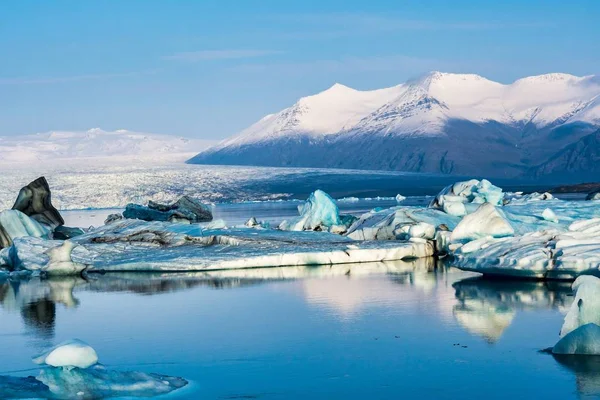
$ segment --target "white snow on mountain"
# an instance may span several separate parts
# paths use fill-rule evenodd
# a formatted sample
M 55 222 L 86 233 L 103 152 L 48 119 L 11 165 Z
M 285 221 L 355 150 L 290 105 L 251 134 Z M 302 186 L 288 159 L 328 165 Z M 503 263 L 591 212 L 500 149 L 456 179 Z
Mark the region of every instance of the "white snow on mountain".
M 576 122 L 583 122 L 600 125 L 600 79 L 595 76 L 579 77 L 567 74 L 555 73 L 520 79 L 511 84 L 498 83 L 474 74 L 460 74 L 432 72 L 422 77 L 391 88 L 368 91 L 360 91 L 338 84 L 318 94 L 302 98 L 294 105 L 279 112 L 265 117 L 237 135 L 218 144 L 213 150 L 266 141 L 277 138 L 298 135 L 317 137 L 334 134 L 345 134 L 354 135 L 368 133 L 403 135 L 429 135 L 443 134 L 444 125 L 451 120 L 465 120 L 477 123 L 493 121 L 514 126 L 535 125 L 536 129 Z
M 150 161 L 154 163 L 183 161 L 191 156 L 213 144 L 213 142 L 166 135 L 143 133 L 124 130 L 110 131 L 95 128 L 87 131 L 53 131 L 29 135 L 13 136 L 0 136 L 0 164 L 9 164 L 13 165 L 50 161 L 83 161 L 104 160 L 113 162 Z

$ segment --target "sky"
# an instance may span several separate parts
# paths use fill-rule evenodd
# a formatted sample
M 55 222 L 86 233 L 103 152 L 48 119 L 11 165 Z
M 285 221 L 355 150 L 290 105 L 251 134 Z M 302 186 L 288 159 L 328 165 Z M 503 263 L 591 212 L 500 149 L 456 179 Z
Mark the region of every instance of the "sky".
M 230 136 L 264 116 L 292 105 L 298 98 L 324 90 L 337 82 L 359 89 L 387 88 L 430 71 L 475 73 L 506 84 L 525 76 L 554 72 L 584 75 L 600 73 L 600 0 L 487 1 L 463 0 L 396 1 L 388 0 L 246 0 L 194 1 L 122 0 L 50 1 L 8 0 L 0 3 L 0 135 L 19 135 L 53 130 L 124 129 L 216 140 Z

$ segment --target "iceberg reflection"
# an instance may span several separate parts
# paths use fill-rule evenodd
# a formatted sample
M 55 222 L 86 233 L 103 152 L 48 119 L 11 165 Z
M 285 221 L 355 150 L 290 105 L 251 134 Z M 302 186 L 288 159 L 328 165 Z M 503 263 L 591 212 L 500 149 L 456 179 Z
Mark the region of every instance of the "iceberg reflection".
M 468 331 L 485 339 L 490 343 L 494 343 L 500 338 L 507 327 L 512 323 L 517 311 L 533 309 L 557 309 L 564 310 L 569 307 L 572 300 L 570 283 L 564 282 L 548 282 L 493 280 L 480 277 L 463 279 L 454 284 L 455 294 L 458 304 L 454 306 L 453 314 L 457 322 Z

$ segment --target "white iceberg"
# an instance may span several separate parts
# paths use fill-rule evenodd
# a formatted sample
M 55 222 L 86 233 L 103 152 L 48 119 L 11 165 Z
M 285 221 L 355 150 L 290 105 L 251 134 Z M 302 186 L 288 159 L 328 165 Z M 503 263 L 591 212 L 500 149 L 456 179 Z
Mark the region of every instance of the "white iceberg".
M 33 358 L 33 361 L 37 364 L 45 364 L 53 367 L 80 368 L 86 369 L 98 363 L 98 356 L 95 350 L 86 343 L 77 339 L 73 339 L 63 342 L 56 346 Z
M 395 197 L 395 199 L 397 203 L 401 203 L 402 201 L 406 200 L 406 197 L 400 194 L 397 194 Z
M 582 326 L 591 323 L 600 325 L 600 279 L 594 276 L 588 275 L 582 275 L 575 280 L 572 286 L 575 296 L 571 306 L 565 318 L 559 335 L 563 337 L 569 333 Z
M 300 216 L 292 220 L 285 226 L 287 230 L 297 231 L 310 230 L 327 230 L 329 227 L 342 225 L 337 204 L 328 194 L 321 190 L 317 190 L 312 193 L 304 204 L 299 207 Z
M 552 354 L 565 355 L 600 355 L 600 326 L 590 322 L 589 324 L 583 325 L 572 331 L 562 338 L 559 341 L 552 349 Z
M 515 233 L 513 228 L 503 213 L 493 205 L 489 203 L 485 203 L 480 205 L 478 209 L 474 212 L 465 216 L 458 224 L 452 232 L 451 241 L 455 242 L 468 241 L 474 240 L 486 237 L 492 237 L 497 238 L 511 236 Z
M 446 203 L 460 203 L 467 204 L 471 203 L 476 204 L 489 203 L 493 205 L 502 205 L 504 196 L 502 189 L 496 186 L 492 185 L 489 181 L 484 179 L 480 181 L 473 178 L 473 180 L 458 182 L 448 186 L 441 191 L 430 204 L 429 207 L 443 210 Z M 447 206 L 446 209 L 456 212 L 460 209 Z
M 556 215 L 551 209 L 547 208 L 542 212 L 542 218 L 547 221 L 558 223 L 559 221 L 558 217 Z

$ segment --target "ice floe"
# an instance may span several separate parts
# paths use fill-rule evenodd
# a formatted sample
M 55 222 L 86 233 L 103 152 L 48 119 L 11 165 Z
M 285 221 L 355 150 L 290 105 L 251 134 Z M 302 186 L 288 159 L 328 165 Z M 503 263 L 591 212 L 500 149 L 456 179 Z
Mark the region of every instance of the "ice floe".
M 305 203 L 298 207 L 300 216 L 287 222 L 282 223 L 280 226 L 283 230 L 300 231 L 307 230 L 328 230 L 332 227 L 342 225 L 337 204 L 329 195 L 321 190 L 317 190 L 309 196 Z
M 552 349 L 552 354 L 565 355 L 600 355 L 600 326 L 593 323 L 589 323 L 578 328 L 572 331 L 562 338 L 559 341 Z
M 467 181 L 459 182 L 448 186 L 440 192 L 430 204 L 430 208 L 444 209 L 447 203 L 477 204 L 488 203 L 495 205 L 502 205 L 504 195 L 502 189 L 496 186 L 492 185 L 489 181 L 484 179 L 481 181 L 474 179 Z M 450 210 L 450 208 L 457 211 L 463 208 L 458 208 L 454 209 L 451 204 L 446 206 L 446 209 Z

